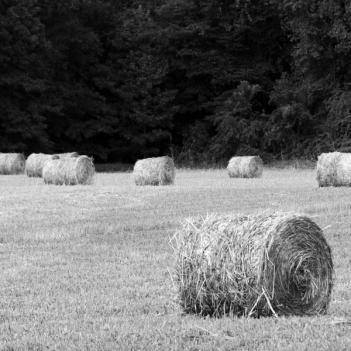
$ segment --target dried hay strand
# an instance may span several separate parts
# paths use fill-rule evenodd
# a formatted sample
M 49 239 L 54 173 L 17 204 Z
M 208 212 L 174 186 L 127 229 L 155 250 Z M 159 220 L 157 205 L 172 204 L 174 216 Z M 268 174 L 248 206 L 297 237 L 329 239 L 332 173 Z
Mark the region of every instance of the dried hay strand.
M 320 187 L 333 186 L 351 186 L 351 153 L 332 152 L 330 153 L 322 153 L 320 156 L 319 154 L 316 168 L 317 172 L 317 182 Z
M 263 168 L 263 163 L 262 159 L 258 156 L 235 156 L 230 159 L 227 168 L 229 177 L 234 178 L 257 178 L 262 176 Z
M 25 172 L 28 177 L 42 177 L 42 172 L 43 168 L 47 161 L 54 159 L 58 159 L 60 157 L 57 155 L 53 155 L 41 153 L 33 153 L 28 156 L 28 157 L 26 161 L 25 168 Z
M 174 236 L 171 241 L 176 256 L 175 281 L 178 286 L 180 304 L 185 312 L 214 316 L 233 315 L 242 316 L 313 315 L 326 313 L 333 284 L 333 265 L 331 251 L 320 228 L 309 217 L 293 214 L 276 213 L 245 216 L 211 214 L 204 217 L 189 218 L 184 222 L 182 227 Z
M 87 156 L 81 156 L 75 157 L 62 158 L 50 160 L 44 165 L 42 174 L 45 184 L 66 185 L 73 185 L 82 184 L 86 185 L 92 183 L 95 172 L 95 168 L 92 159 Z
M 25 162 L 25 158 L 23 154 L 19 153 L 0 153 L 0 174 L 6 175 L 19 174 L 23 173 L 24 172 Z
M 134 180 L 136 185 L 168 185 L 174 183 L 175 175 L 175 168 L 173 159 L 167 156 L 162 157 L 148 158 L 137 161 L 134 166 L 133 175 Z

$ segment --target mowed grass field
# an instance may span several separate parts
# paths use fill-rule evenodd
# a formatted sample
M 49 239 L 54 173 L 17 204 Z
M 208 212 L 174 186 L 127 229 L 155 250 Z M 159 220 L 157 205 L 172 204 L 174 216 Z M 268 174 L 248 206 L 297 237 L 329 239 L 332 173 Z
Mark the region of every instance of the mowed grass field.
M 45 186 L 42 180 L 23 176 L 0 176 L 0 258 L 1 268 L 0 291 L 0 350 L 255 350 L 351 350 L 351 188 L 317 188 L 314 170 L 276 169 L 265 169 L 262 179 L 230 179 L 225 170 L 177 170 L 175 185 L 163 187 L 135 187 L 130 173 L 98 173 L 93 186 Z M 269 210 L 295 211 L 309 215 L 324 231 L 333 253 L 336 279 L 328 315 L 319 317 L 263 318 L 259 319 L 233 318 L 212 319 L 182 314 L 176 302 L 176 289 L 171 278 L 174 261 L 169 240 L 184 217 L 212 212 L 225 213 L 252 213 Z

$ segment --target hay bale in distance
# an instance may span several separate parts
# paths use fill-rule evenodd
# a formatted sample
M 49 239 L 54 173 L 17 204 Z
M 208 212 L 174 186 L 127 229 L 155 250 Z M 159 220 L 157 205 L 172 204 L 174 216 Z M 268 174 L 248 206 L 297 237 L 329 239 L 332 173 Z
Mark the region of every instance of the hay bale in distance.
M 19 153 L 0 153 L 0 174 L 6 175 L 19 174 L 23 173 L 24 172 L 25 162 L 25 158 L 23 154 Z
M 42 177 L 42 172 L 43 168 L 47 161 L 54 159 L 58 159 L 60 157 L 57 155 L 53 155 L 41 153 L 33 153 L 28 156 L 28 157 L 26 161 L 25 168 L 25 172 L 28 177 Z
M 232 315 L 259 316 L 280 315 L 312 315 L 326 313 L 333 283 L 333 265 L 331 251 L 320 228 L 310 219 L 304 216 L 292 214 L 275 213 L 246 216 L 212 214 L 204 218 L 198 217 L 187 219 L 180 230 L 175 234 L 171 242 L 176 254 L 175 280 L 178 285 L 180 303 L 185 312 L 215 316 Z
M 257 178 L 262 176 L 263 168 L 263 163 L 262 159 L 258 156 L 235 156 L 230 159 L 227 168 L 229 177 L 233 178 Z
M 42 177 L 42 172 L 43 168 L 47 161 L 60 158 L 78 157 L 80 155 L 76 152 L 72 152 L 70 153 L 52 154 L 37 153 L 33 153 L 29 155 L 26 161 L 25 169 L 25 173 L 30 177 Z
M 331 186 L 351 186 L 351 153 L 332 152 L 330 153 L 322 153 L 320 156 L 319 154 L 316 169 L 318 186 L 322 187 Z
M 45 184 L 65 185 L 91 184 L 95 173 L 95 168 L 92 159 L 87 156 L 79 156 L 77 157 L 69 157 L 50 160 L 44 165 L 42 174 Z
M 175 168 L 173 159 L 167 156 L 162 157 L 148 158 L 137 161 L 134 166 L 133 175 L 134 180 L 136 185 L 168 185 L 174 183 L 175 175 Z

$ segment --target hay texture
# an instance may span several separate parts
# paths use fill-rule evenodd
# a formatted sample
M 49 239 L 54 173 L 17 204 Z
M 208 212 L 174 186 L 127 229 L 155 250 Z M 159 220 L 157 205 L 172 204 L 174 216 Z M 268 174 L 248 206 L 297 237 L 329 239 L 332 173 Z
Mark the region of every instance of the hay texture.
M 25 168 L 25 172 L 28 177 L 42 177 L 42 172 L 43 168 L 47 161 L 54 159 L 58 159 L 59 157 L 58 155 L 54 155 L 39 153 L 33 153 L 28 156 L 28 157 L 26 161 Z
M 19 174 L 23 173 L 24 172 L 25 164 L 25 158 L 23 154 L 19 153 L 0 153 L 0 174 L 6 175 Z
M 90 184 L 92 183 L 95 172 L 95 168 L 92 159 L 87 156 L 81 156 L 77 157 L 69 157 L 50 160 L 44 165 L 43 170 L 43 179 L 46 184 L 65 185 Z
M 185 312 L 211 316 L 234 315 L 240 316 L 299 315 L 312 315 L 326 313 L 329 302 L 333 281 L 333 264 L 330 249 L 321 230 L 311 219 L 300 215 L 276 213 L 249 216 L 221 215 L 211 215 L 187 219 L 180 230 L 175 234 L 171 242 L 175 250 L 176 258 L 175 280 L 178 286 L 180 303 Z
M 76 152 L 70 152 L 68 153 L 59 153 L 55 155 L 57 155 L 61 158 L 72 157 L 77 157 L 80 155 Z
M 174 164 L 173 159 L 167 156 L 162 157 L 148 158 L 146 159 L 138 160 L 135 164 L 133 172 L 133 177 L 136 185 L 168 185 L 174 183 L 175 175 L 175 168 Z
M 320 187 L 333 186 L 351 186 L 351 153 L 331 152 L 333 153 L 323 153 L 318 157 L 317 166 L 317 182 Z
M 257 156 L 236 156 L 231 158 L 228 164 L 227 168 L 229 177 L 234 178 L 257 178 L 262 176 L 263 168 L 263 162 L 261 158 Z

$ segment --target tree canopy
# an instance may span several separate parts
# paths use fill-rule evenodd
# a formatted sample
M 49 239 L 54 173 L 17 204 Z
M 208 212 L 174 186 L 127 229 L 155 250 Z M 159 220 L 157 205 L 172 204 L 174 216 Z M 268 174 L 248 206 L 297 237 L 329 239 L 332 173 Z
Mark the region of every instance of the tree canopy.
M 351 3 L 340 0 L 84 0 L 3 0 L 0 4 L 0 151 L 51 152 L 74 150 L 92 155 L 99 161 L 135 162 L 135 158 L 171 154 L 181 163 L 219 162 L 235 154 L 255 153 L 266 159 L 298 157 L 314 158 L 320 151 L 351 148 Z

